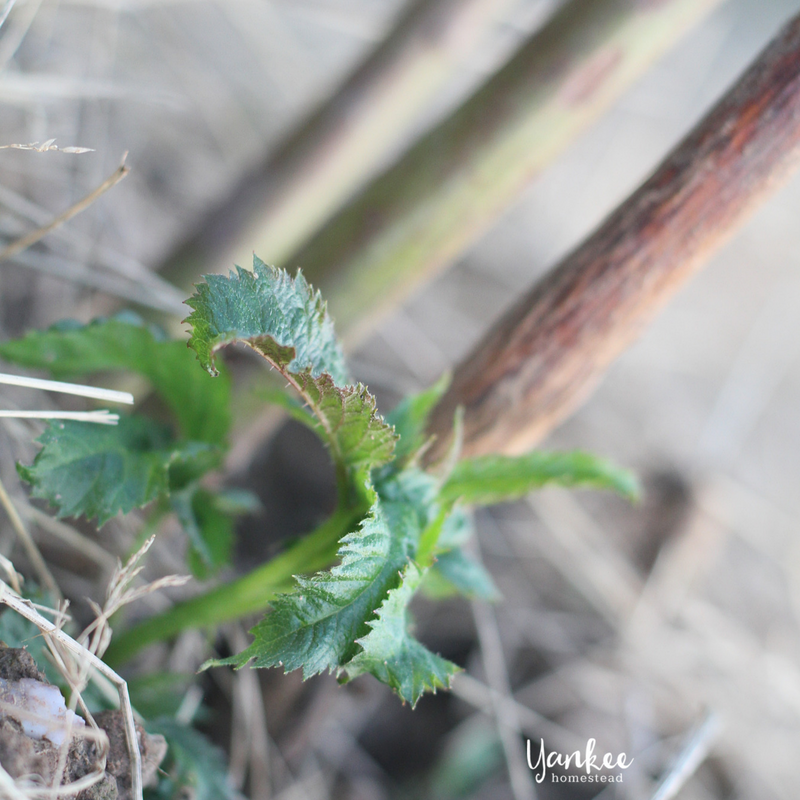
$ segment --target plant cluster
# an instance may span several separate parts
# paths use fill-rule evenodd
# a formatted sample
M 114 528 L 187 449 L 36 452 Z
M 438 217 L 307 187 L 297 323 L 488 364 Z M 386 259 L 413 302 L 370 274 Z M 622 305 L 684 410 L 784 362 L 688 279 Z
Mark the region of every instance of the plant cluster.
M 320 295 L 299 275 L 293 277 L 256 259 L 253 269 L 206 277 L 189 300 L 190 349 L 129 313 L 83 325 L 68 322 L 0 345 L 0 356 L 19 365 L 47 370 L 53 377 L 86 376 L 109 371 L 134 372 L 146 379 L 170 413 L 169 421 L 138 414 L 122 415 L 117 426 L 100 426 L 67 420 L 50 422 L 40 439 L 41 449 L 31 465 L 18 467 L 35 497 L 47 500 L 61 516 L 85 516 L 102 524 L 117 514 L 153 504 L 153 515 L 175 512 L 189 538 L 189 562 L 196 576 L 207 577 L 230 560 L 235 516 L 249 508 L 239 493 L 209 489 L 204 477 L 221 467 L 231 423 L 231 382 L 216 353 L 234 342 L 250 347 L 287 381 L 287 392 L 269 396 L 295 418 L 316 432 L 328 448 L 337 477 L 338 507 L 329 520 L 272 562 L 225 586 L 227 605 L 217 603 L 219 588 L 128 631 L 109 649 L 109 658 L 119 660 L 153 639 L 165 638 L 181 628 L 211 624 L 260 609 L 267 612 L 253 630 L 253 643 L 243 652 L 212 664 L 303 669 L 304 678 L 330 669 L 344 682 L 368 672 L 414 706 L 424 692 L 448 686 L 459 667 L 427 649 L 410 633 L 408 604 L 421 589 L 435 595 L 458 593 L 470 597 L 493 598 L 498 595 L 490 576 L 469 553 L 473 508 L 515 498 L 546 484 L 610 488 L 632 497 L 637 489 L 630 473 L 590 454 L 535 452 L 519 457 L 492 456 L 460 459 L 457 446 L 435 469 L 424 466 L 427 418 L 447 386 L 446 378 L 419 394 L 406 398 L 384 419 L 367 387 L 349 380 L 343 353 Z

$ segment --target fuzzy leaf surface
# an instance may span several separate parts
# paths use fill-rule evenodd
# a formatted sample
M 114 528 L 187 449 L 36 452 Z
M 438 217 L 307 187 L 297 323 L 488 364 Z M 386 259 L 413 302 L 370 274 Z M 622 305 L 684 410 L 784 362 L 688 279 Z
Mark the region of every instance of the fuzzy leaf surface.
M 438 500 L 438 485 L 435 477 L 418 468 L 409 467 L 386 479 L 381 477 L 375 481 L 376 489 L 386 509 L 403 508 L 414 513 L 415 524 L 423 531 L 439 517 L 440 507 Z M 449 527 L 450 514 L 441 529 Z M 462 514 L 460 509 L 457 513 Z
M 216 381 L 197 367 L 196 360 L 183 341 L 168 339 L 157 327 L 145 324 L 136 314 L 127 312 L 110 319 L 99 319 L 85 325 L 70 321 L 62 322 L 44 331 L 32 331 L 22 338 L 0 343 L 0 356 L 9 361 L 27 367 L 47 370 L 54 378 L 59 379 L 108 371 L 132 371 L 145 377 L 172 411 L 185 438 L 222 445 L 230 425 L 230 382 L 226 375 Z
M 343 466 L 352 477 L 360 470 L 370 470 L 389 462 L 393 456 L 396 437 L 394 431 L 383 419 L 377 411 L 375 399 L 362 384 L 349 385 L 339 388 L 327 373 L 315 378 L 308 372 L 296 376 L 300 391 L 314 413 L 317 432 L 329 448 L 335 462 Z
M 188 344 L 196 352 L 202 366 L 212 374 L 216 374 L 215 353 L 219 348 L 237 341 L 250 345 L 276 366 L 291 373 L 309 372 L 315 378 L 326 372 L 339 386 L 346 383 L 345 361 L 324 302 L 318 292 L 314 292 L 300 272 L 294 279 L 284 271 L 266 264 L 255 256 L 252 273 L 239 267 L 228 275 L 207 275 L 187 304 L 195 310 L 187 319 L 193 330 Z
M 561 452 L 534 451 L 520 457 L 486 456 L 463 460 L 457 463 L 442 488 L 440 495 L 443 502 L 453 502 L 460 499 L 468 505 L 489 505 L 521 497 L 533 490 L 547 485 L 612 489 L 631 499 L 638 497 L 638 482 L 632 473 L 592 454 L 579 451 Z
M 401 698 L 413 707 L 424 693 L 442 688 L 449 688 L 453 676 L 460 670 L 455 664 L 433 653 L 411 636 L 408 630 L 407 608 L 423 578 L 423 572 L 412 562 L 406 566 L 400 585 L 390 591 L 387 598 L 377 613 L 377 619 L 368 622 L 370 630 L 368 634 L 357 641 L 362 649 L 344 668 L 349 679 L 367 672 L 394 689 Z
M 310 577 L 296 577 L 297 591 L 279 596 L 272 603 L 272 610 L 252 631 L 255 640 L 246 651 L 219 663 L 240 667 L 252 660 L 255 667 L 283 666 L 286 673 L 302 667 L 305 678 L 323 671 L 338 669 L 357 652 L 356 640 L 368 632 L 367 622 L 384 600 L 388 591 L 397 585 L 419 529 L 414 514 L 409 509 L 384 507 L 377 501 L 371 512 L 358 530 L 342 538 L 338 555 L 340 565 Z
M 284 271 L 267 265 L 255 257 L 253 273 L 239 268 L 228 276 L 208 275 L 188 303 L 194 310 L 187 320 L 194 328 L 188 345 L 196 352 L 201 363 L 210 373 L 215 374 L 215 353 L 220 347 L 237 341 L 247 344 L 258 352 L 293 385 L 316 419 L 315 428 L 331 450 L 334 461 L 350 480 L 361 468 L 369 470 L 389 461 L 392 457 L 396 435 L 377 412 L 374 397 L 361 385 L 347 385 L 343 354 L 319 293 L 312 290 L 300 273 L 294 279 Z M 297 408 L 290 408 L 291 413 L 307 422 Z
M 123 416 L 116 427 L 64 420 L 51 422 L 37 441 L 44 446 L 29 467 L 17 465 L 22 478 L 31 484 L 33 497 L 44 499 L 58 509 L 58 516 L 85 516 L 89 519 L 97 518 L 100 526 L 120 512 L 124 514 L 135 508 L 144 506 L 170 490 L 170 468 L 174 465 L 189 468 L 193 459 L 206 456 L 206 448 L 197 452 L 185 451 L 173 439 L 169 428 L 146 418 L 134 416 Z

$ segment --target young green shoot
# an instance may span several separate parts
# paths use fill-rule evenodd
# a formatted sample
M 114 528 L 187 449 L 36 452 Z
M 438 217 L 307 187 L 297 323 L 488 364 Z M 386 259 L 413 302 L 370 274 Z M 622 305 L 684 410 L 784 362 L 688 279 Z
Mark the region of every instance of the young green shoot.
M 169 426 L 142 416 L 121 416 L 118 427 L 101 432 L 72 419 L 54 422 L 39 439 L 42 448 L 31 466 L 19 466 L 21 476 L 62 515 L 96 517 L 101 524 L 114 515 L 155 501 L 156 514 L 171 507 L 190 537 L 190 565 L 201 578 L 228 561 L 234 526 L 223 497 L 200 483 L 205 475 L 221 466 L 230 423 L 229 381 L 217 359 L 222 348 L 238 343 L 254 350 L 283 378 L 289 392 L 279 404 L 319 435 L 329 452 L 338 482 L 338 508 L 314 531 L 249 574 L 212 589 L 126 631 L 112 642 L 106 656 L 114 664 L 125 660 L 150 643 L 171 637 L 187 628 L 212 626 L 258 611 L 268 612 L 252 631 L 253 641 L 243 652 L 213 664 L 301 669 L 305 678 L 330 670 L 344 683 L 366 672 L 390 686 L 403 701 L 415 705 L 424 693 L 448 687 L 460 667 L 426 649 L 411 633 L 409 606 L 419 591 L 496 600 L 499 594 L 489 574 L 464 548 L 473 532 L 471 508 L 518 498 L 546 484 L 613 489 L 632 498 L 637 482 L 628 472 L 588 453 L 533 452 L 519 457 L 460 458 L 458 446 L 433 471 L 423 470 L 421 456 L 430 445 L 426 432 L 429 416 L 447 387 L 447 379 L 404 401 L 384 420 L 368 388 L 349 379 L 342 350 L 324 302 L 299 273 L 294 277 L 255 258 L 253 269 L 206 277 L 189 300 L 190 349 L 129 315 L 85 325 L 65 324 L 0 345 L 0 357 L 62 376 L 130 369 L 145 377 L 173 415 Z

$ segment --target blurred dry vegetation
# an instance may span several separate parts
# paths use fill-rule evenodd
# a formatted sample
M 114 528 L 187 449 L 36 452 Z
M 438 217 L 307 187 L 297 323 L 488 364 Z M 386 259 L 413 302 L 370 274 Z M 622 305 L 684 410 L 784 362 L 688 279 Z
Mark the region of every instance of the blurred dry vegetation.
M 479 550 L 504 596 L 495 607 L 458 601 L 416 607 L 418 634 L 430 646 L 466 667 L 450 694 L 424 698 L 413 712 L 370 679 L 341 689 L 331 676 L 302 683 L 297 673 L 213 670 L 182 698 L 184 716 L 203 703 L 198 725 L 228 752 L 232 783 L 251 797 L 370 800 L 399 797 L 590 798 L 597 790 L 534 784 L 522 756 L 525 738 L 569 751 L 596 737 L 599 751 L 626 752 L 636 758 L 623 783 L 602 793 L 602 798 L 648 799 L 666 775 L 684 800 L 796 797 L 800 726 L 800 415 L 800 225 L 800 184 L 797 179 L 769 201 L 618 362 L 590 401 L 546 442 L 549 447 L 590 449 L 638 470 L 646 490 L 635 508 L 609 495 L 548 491 L 480 514 Z M 0 266 L 0 336 L 7 338 L 66 317 L 87 320 L 130 304 L 176 331 L 181 293 L 164 285 L 155 273 L 222 203 L 229 203 L 287 136 L 384 38 L 407 8 L 400 0 L 4 0 L 9 14 L 0 31 L 0 144 L 48 142 L 93 152 L 0 150 L 0 236 L 8 243 L 71 207 L 112 173 L 127 150 L 131 174 L 84 213 Z M 350 351 L 353 373 L 375 391 L 386 410 L 404 393 L 425 387 L 460 359 L 502 310 L 627 195 L 800 6 L 798 0 L 727 0 L 707 14 L 568 147 L 451 266 L 383 315 Z M 331 506 L 333 489 L 325 454 L 307 432 L 289 424 L 252 454 L 246 425 L 232 457 L 232 482 L 255 489 L 265 508 L 241 526 L 237 567 L 252 566 L 287 537 L 308 530 Z M 375 158 L 339 202 L 388 165 L 492 75 L 559 5 L 555 0 L 495 0 L 461 53 L 394 131 L 382 133 Z M 27 503 L 13 463 L 33 457 L 35 424 L 6 421 L 0 429 L 0 473 L 78 619 L 91 619 L 85 597 L 102 597 L 115 557 L 129 552 L 142 524 L 138 514 L 108 524 L 99 534 L 86 524 L 60 529 Z M 193 673 L 208 654 L 208 636 L 190 631 L 169 647 L 154 647 L 131 669 Z M 179 531 L 165 529 L 149 557 L 150 577 L 184 571 Z M 0 549 L 27 575 L 29 562 L 4 516 Z M 228 625 L 211 645 L 234 652 L 246 644 L 246 625 Z M 30 393 L 3 388 L 4 409 L 49 402 Z M 142 616 L 171 602 L 154 593 L 132 612 Z M 248 426 L 274 427 L 245 407 Z

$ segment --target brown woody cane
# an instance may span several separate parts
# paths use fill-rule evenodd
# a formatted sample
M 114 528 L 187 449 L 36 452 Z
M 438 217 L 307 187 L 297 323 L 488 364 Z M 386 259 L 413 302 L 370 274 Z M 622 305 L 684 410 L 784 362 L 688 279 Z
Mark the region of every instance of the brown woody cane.
M 536 444 L 587 397 L 614 358 L 626 348 L 678 288 L 699 268 L 765 198 L 787 179 L 800 158 L 800 16 L 787 25 L 715 107 L 676 148 L 645 183 L 615 210 L 600 227 L 539 282 L 493 326 L 476 348 L 456 368 L 452 385 L 433 413 L 428 430 L 437 437 L 426 458 L 436 462 L 447 450 L 457 406 L 464 407 L 464 455 L 524 452 Z

